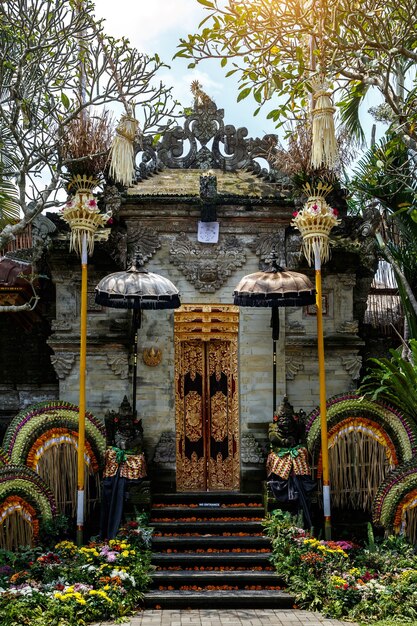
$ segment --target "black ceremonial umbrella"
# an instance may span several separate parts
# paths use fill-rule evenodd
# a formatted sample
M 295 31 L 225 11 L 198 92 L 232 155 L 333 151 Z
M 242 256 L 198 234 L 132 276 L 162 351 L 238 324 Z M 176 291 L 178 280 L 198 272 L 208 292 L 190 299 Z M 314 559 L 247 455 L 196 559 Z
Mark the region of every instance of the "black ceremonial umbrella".
M 274 254 L 270 266 L 265 270 L 250 274 L 241 279 L 234 292 L 234 304 L 239 306 L 262 307 L 268 307 L 272 309 L 271 321 L 273 345 L 273 414 L 276 410 L 276 342 L 279 338 L 279 320 L 278 307 L 296 307 L 314 304 L 316 300 L 316 292 L 314 286 L 304 274 L 284 269 L 278 265 Z
M 141 309 L 174 309 L 180 306 L 180 299 L 178 290 L 170 280 L 160 275 L 148 271 L 143 268 L 143 258 L 138 254 L 132 266 L 125 271 L 117 272 L 107 275 L 100 281 L 95 290 L 95 303 L 109 307 L 133 310 L 133 371 L 132 402 L 133 416 L 136 417 L 136 388 L 138 331 L 141 326 Z

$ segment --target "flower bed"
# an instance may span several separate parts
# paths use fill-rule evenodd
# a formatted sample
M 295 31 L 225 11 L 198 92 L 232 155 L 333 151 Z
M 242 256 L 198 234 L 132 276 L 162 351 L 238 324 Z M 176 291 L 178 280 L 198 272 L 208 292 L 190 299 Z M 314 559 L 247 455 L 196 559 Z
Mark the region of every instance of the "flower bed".
M 405 539 L 392 536 L 375 544 L 371 531 L 367 544 L 362 547 L 347 541 L 321 541 L 309 536 L 303 529 L 296 527 L 294 518 L 278 509 L 265 522 L 267 533 L 272 539 L 272 559 L 277 572 L 288 585 L 288 590 L 295 595 L 297 604 L 301 608 L 320 611 L 331 618 L 341 618 L 368 623 L 380 620 L 391 620 L 396 624 L 417 622 L 417 556 L 413 547 Z
M 150 580 L 150 554 L 149 550 L 150 532 L 140 528 L 136 522 L 129 522 L 116 538 L 107 542 L 93 542 L 78 549 L 71 541 L 61 541 L 50 551 L 43 551 L 39 548 L 22 550 L 15 553 L 0 551 L 0 625 L 7 626 L 81 626 L 90 622 L 118 618 L 130 613 L 137 607 Z

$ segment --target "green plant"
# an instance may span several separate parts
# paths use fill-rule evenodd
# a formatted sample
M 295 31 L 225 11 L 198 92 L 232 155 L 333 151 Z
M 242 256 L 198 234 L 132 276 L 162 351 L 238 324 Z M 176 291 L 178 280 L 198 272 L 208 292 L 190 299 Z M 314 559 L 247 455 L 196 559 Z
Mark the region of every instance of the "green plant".
M 411 416 L 417 423 L 417 339 L 410 339 L 409 344 L 411 355 L 410 360 L 406 360 L 401 353 L 401 349 L 394 350 L 390 350 L 391 358 L 383 358 L 379 359 L 375 358 L 369 359 L 370 366 L 368 372 L 360 386 L 359 393 L 370 396 L 372 400 L 383 400 L 402 410 L 406 414 Z

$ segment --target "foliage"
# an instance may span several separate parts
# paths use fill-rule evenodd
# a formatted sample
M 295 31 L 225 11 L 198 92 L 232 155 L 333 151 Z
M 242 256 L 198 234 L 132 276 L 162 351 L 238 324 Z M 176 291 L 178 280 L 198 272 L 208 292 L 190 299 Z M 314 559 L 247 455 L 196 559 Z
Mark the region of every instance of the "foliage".
M 265 522 L 267 532 L 272 539 L 273 562 L 278 573 L 287 583 L 290 592 L 294 593 L 297 605 L 302 608 L 319 610 L 329 617 L 366 622 L 391 619 L 396 624 L 417 619 L 416 602 L 417 556 L 411 545 L 400 537 L 392 537 L 361 547 L 345 541 L 321 541 L 309 536 L 297 526 L 289 514 L 279 511 L 273 513 Z
M 121 100 L 131 111 L 135 103 L 139 111 L 142 133 L 162 129 L 173 108 L 169 91 L 155 79 L 159 69 L 164 66 L 158 56 L 149 57 L 132 48 L 126 38 L 116 39 L 104 34 L 102 22 L 94 19 L 94 3 L 90 0 L 80 2 L 61 0 L 11 0 L 0 3 L 0 44 L 1 48 L 0 77 L 0 153 L 8 159 L 1 171 L 0 181 L 16 182 L 18 203 L 23 216 L 19 223 L 6 225 L 0 232 L 0 249 L 21 230 L 40 212 L 55 201 L 58 190 L 63 184 L 61 175 L 65 167 L 65 159 L 58 148 L 68 131 L 81 114 L 90 113 L 92 117 L 105 106 Z
M 237 74 L 241 86 L 238 101 L 252 94 L 257 104 L 256 114 L 264 103 L 274 95 L 274 108 L 268 116 L 280 126 L 288 119 L 297 118 L 306 106 L 311 87 L 311 79 L 316 71 L 323 72 L 336 81 L 334 86 L 344 119 L 358 128 L 358 105 L 362 102 L 368 88 L 372 87 L 379 91 L 403 133 L 416 140 L 416 77 L 411 71 L 417 59 L 415 29 L 417 6 L 415 0 L 384 1 L 366 0 L 358 4 L 352 0 L 322 0 L 318 2 L 302 2 L 298 0 L 253 0 L 249 2 L 236 2 L 232 0 L 197 0 L 207 9 L 207 17 L 202 21 L 198 32 L 181 41 L 177 55 L 192 60 L 191 67 L 208 58 L 218 58 L 223 67 L 232 66 L 227 75 Z
M 406 414 L 411 416 L 417 423 L 417 340 L 411 339 L 409 342 L 411 353 L 411 360 L 406 360 L 401 353 L 401 348 L 396 350 L 390 349 L 391 358 L 372 358 L 368 361 L 371 365 L 367 373 L 359 390 L 360 393 L 370 396 L 372 400 L 383 400 L 398 408 Z
M 410 336 L 417 338 L 417 183 L 415 158 L 399 135 L 391 131 L 381 141 L 370 149 L 358 163 L 349 186 L 357 202 L 363 205 L 378 203 L 382 217 L 382 229 L 385 241 L 382 245 L 381 254 L 393 267 L 403 308 L 407 318 Z
M 120 535 L 107 542 L 93 542 L 78 549 L 73 542 L 64 540 L 56 544 L 52 550 L 46 551 L 39 548 L 22 550 L 16 553 L 0 551 L 0 623 L 4 626 L 75 626 L 105 619 L 116 619 L 130 614 L 136 607 L 150 580 L 150 555 L 144 542 L 149 530 L 139 527 L 136 522 L 129 522 Z

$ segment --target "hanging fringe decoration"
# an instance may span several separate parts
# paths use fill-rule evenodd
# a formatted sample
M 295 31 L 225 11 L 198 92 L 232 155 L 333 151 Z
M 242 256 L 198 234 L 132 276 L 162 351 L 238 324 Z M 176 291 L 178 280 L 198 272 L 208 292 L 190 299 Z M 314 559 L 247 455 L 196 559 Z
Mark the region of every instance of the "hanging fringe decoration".
M 123 114 L 117 127 L 114 140 L 110 150 L 110 175 L 118 182 L 125 186 L 130 186 L 134 177 L 134 151 L 133 147 L 139 123 L 135 118 L 127 114 Z
M 335 131 L 334 118 L 335 109 L 332 104 L 331 95 L 328 84 L 323 76 L 318 76 L 310 82 L 313 90 L 312 127 L 312 144 L 311 163 L 312 167 L 318 169 L 324 167 L 331 170 L 335 169 L 338 162 L 338 148 Z
M 291 224 L 301 231 L 303 251 L 309 265 L 313 265 L 315 256 L 314 251 L 317 247 L 322 264 L 330 258 L 330 251 L 329 234 L 333 227 L 341 222 L 337 217 L 338 213 L 337 209 L 331 208 L 326 202 L 325 198 L 332 189 L 331 185 L 320 182 L 315 187 L 311 187 L 308 183 L 304 186 L 304 190 L 309 196 L 306 203 L 301 211 L 295 213 Z
M 26 511 L 22 507 L 17 507 L 7 515 L 5 517 L 0 524 L 0 548 L 4 550 L 11 551 L 27 546 L 33 547 L 34 545 L 35 539 L 33 527 L 33 519 L 28 516 Z

